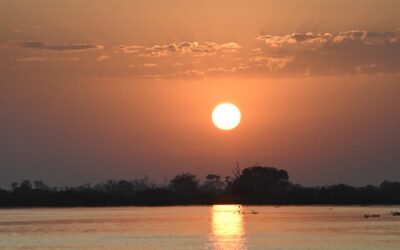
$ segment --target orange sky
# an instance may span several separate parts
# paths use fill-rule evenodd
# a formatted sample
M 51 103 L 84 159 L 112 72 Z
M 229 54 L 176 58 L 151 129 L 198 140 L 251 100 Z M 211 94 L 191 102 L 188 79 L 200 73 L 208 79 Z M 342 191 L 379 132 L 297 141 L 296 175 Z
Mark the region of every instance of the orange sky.
M 209 172 L 229 176 L 237 160 L 243 167 L 257 163 L 287 169 L 294 183 L 323 185 L 341 182 L 360 185 L 395 179 L 399 176 L 400 112 L 400 20 L 397 15 L 399 1 L 293 1 L 209 1 L 13 1 L 0 1 L 0 186 L 6 187 L 11 181 L 23 179 L 39 179 L 56 184 L 75 184 L 101 181 L 111 178 L 134 178 L 146 174 L 159 180 L 181 172 L 192 172 L 202 177 Z M 234 103 L 242 110 L 242 123 L 234 131 L 222 132 L 214 127 L 210 118 L 213 106 L 226 101 Z

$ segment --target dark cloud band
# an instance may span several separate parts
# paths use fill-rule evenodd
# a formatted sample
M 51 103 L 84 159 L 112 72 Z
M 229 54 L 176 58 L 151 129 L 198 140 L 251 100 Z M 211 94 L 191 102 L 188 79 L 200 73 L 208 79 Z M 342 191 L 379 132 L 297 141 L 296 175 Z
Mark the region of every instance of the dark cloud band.
M 93 44 L 80 43 L 72 44 L 48 44 L 38 41 L 20 41 L 18 42 L 14 42 L 14 45 L 21 48 L 39 49 L 57 51 L 78 51 L 95 50 L 99 50 L 105 48 L 101 45 Z

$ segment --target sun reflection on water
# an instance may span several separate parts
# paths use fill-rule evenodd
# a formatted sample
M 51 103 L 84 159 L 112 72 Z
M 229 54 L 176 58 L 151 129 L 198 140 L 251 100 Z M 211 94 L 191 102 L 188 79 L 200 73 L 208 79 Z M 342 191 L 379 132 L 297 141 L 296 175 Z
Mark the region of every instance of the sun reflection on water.
M 222 250 L 227 249 L 231 250 L 236 249 L 240 250 L 247 249 L 245 239 L 245 232 L 243 224 L 243 214 L 237 213 L 238 205 L 214 205 L 212 208 L 212 231 L 211 240 L 215 249 L 220 249 Z

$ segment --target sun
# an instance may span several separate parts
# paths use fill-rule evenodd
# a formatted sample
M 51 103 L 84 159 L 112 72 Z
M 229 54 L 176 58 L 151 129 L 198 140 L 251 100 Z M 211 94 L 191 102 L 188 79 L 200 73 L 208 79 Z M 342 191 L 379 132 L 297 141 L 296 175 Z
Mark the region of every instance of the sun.
M 237 127 L 239 124 L 241 120 L 241 113 L 239 109 L 234 104 L 230 103 L 221 103 L 215 107 L 212 113 L 212 120 L 215 126 L 220 129 L 223 130 L 231 130 Z

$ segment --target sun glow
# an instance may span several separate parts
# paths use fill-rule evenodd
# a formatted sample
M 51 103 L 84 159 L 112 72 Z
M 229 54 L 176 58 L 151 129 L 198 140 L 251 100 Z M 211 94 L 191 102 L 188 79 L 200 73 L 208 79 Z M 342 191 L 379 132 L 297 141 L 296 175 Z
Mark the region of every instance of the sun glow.
M 212 113 L 212 120 L 215 126 L 220 129 L 223 130 L 231 130 L 238 126 L 241 120 L 241 113 L 239 109 L 234 105 L 230 103 L 222 103 L 215 107 Z

